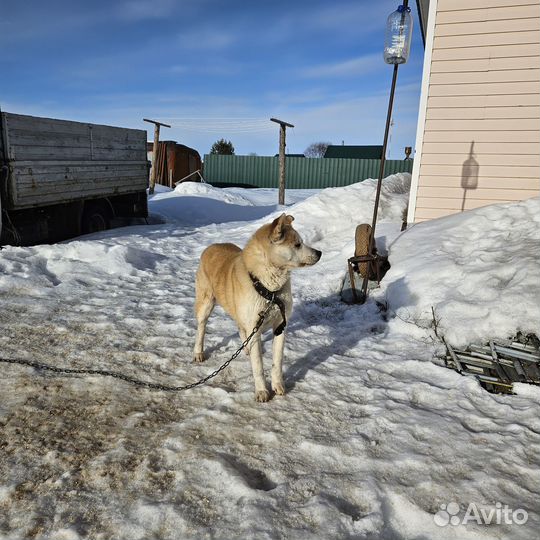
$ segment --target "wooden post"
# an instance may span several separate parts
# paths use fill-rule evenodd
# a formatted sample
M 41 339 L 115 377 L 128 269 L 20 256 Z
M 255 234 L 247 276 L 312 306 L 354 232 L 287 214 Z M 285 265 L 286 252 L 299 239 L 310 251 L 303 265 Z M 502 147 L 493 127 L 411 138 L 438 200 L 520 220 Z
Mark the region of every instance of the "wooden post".
M 159 140 L 160 126 L 162 126 L 170 128 L 172 126 L 156 121 L 147 119 L 143 119 L 143 121 L 148 122 L 154 124 L 154 137 L 152 157 L 152 167 L 150 180 L 149 191 L 149 195 L 154 193 L 156 177 L 157 171 L 156 162 Z
M 286 134 L 286 127 L 294 128 L 294 125 L 275 118 L 271 118 L 270 120 L 279 124 L 280 125 L 279 146 L 279 193 L 278 202 L 281 206 L 285 204 L 286 164 L 285 162 Z

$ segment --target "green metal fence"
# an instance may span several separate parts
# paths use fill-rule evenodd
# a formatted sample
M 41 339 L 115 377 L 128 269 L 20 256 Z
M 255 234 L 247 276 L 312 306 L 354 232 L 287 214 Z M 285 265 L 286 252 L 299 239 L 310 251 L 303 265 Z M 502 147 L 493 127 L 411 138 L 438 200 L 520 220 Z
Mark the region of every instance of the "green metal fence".
M 370 178 L 377 178 L 379 173 L 380 160 L 374 159 L 309 158 L 289 157 L 286 160 L 286 188 L 291 189 L 322 188 L 344 186 Z M 278 175 L 279 161 L 277 157 L 220 155 L 206 154 L 204 158 L 204 178 L 208 183 L 229 185 L 242 184 L 256 187 L 273 188 L 278 187 Z M 413 160 L 387 160 L 385 166 L 385 176 L 399 172 L 412 172 Z

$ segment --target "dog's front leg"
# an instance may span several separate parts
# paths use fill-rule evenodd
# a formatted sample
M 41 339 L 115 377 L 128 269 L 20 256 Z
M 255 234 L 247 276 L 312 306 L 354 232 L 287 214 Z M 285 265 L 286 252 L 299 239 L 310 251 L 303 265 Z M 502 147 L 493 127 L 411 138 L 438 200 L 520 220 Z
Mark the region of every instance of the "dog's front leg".
M 273 360 L 271 376 L 272 388 L 277 395 L 285 395 L 285 387 L 283 379 L 282 367 L 285 339 L 285 332 L 283 331 L 280 335 L 274 336 L 272 346 Z
M 261 335 L 259 333 L 254 336 L 249 348 L 249 352 L 255 384 L 255 399 L 259 402 L 265 402 L 269 400 L 270 394 L 267 388 L 264 373 L 262 354 Z

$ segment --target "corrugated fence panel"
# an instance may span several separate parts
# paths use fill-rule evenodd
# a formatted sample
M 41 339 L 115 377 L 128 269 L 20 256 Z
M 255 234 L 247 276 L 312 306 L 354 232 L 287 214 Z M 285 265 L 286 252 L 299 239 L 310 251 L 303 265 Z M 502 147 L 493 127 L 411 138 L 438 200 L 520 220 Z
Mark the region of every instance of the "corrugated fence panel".
M 286 188 L 291 189 L 317 189 L 329 187 L 339 187 L 362 181 L 368 178 L 378 178 L 380 160 L 376 159 L 307 158 L 291 157 L 286 159 Z M 255 187 L 270 188 L 278 188 L 279 166 L 278 157 L 213 155 L 205 155 L 203 175 L 206 181 L 210 183 L 237 185 L 243 184 Z M 385 176 L 399 172 L 412 172 L 413 160 L 387 160 L 385 166 Z

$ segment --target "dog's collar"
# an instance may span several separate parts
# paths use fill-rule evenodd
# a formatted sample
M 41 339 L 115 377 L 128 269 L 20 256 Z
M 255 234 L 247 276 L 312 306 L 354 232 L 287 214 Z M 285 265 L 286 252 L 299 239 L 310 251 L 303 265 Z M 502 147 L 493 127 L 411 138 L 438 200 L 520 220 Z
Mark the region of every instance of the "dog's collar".
M 277 295 L 277 291 L 271 291 L 264 286 L 258 278 L 253 275 L 254 274 L 249 273 L 250 278 L 255 289 L 258 294 L 268 301 L 275 303 L 278 307 L 281 313 L 282 321 L 279 325 L 274 331 L 274 335 L 279 335 L 283 332 L 285 328 L 287 323 L 286 318 L 285 307 L 284 303 Z

